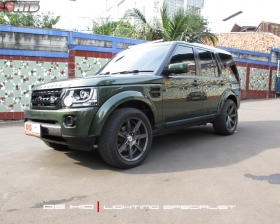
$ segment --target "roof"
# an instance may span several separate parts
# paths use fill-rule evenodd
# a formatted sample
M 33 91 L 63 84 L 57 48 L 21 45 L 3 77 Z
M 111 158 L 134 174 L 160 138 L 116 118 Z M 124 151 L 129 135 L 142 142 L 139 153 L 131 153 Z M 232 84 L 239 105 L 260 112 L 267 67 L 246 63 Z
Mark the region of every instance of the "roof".
M 262 21 L 256 29 L 255 32 L 269 32 L 273 33 L 278 36 L 280 36 L 280 31 L 279 33 L 280 25 L 279 23 L 268 22 Z
M 256 30 L 257 26 L 247 25 L 245 25 L 235 24 L 231 30 L 230 32 L 252 32 Z
M 182 44 L 187 44 L 191 46 L 194 46 L 203 48 L 218 52 L 218 53 L 229 54 L 231 54 L 230 53 L 224 50 L 207 45 L 196 43 L 192 43 L 184 41 L 166 41 L 160 40 L 158 41 L 152 41 L 139 44 L 129 47 L 129 49 L 135 49 L 149 46 L 164 45 L 169 45 Z
M 278 36 L 280 36 L 280 24 L 278 23 L 262 21 L 258 26 L 249 25 L 245 25 L 235 24 L 232 28 L 230 32 L 269 32 L 273 33 Z M 275 30 L 276 29 L 278 30 Z

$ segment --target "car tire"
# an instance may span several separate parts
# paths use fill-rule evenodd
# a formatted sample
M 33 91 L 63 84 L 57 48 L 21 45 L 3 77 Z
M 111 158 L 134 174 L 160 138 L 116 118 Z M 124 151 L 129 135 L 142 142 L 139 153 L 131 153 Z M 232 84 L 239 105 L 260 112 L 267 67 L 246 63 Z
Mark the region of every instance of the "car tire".
M 230 135 L 234 133 L 237 127 L 238 119 L 238 113 L 236 105 L 232 100 L 228 99 L 226 99 L 220 114 L 219 115 L 213 123 L 213 127 L 216 133 L 222 135 Z
M 149 152 L 152 142 L 152 131 L 150 123 L 148 119 L 144 113 L 137 109 L 131 108 L 121 108 L 112 112 L 112 113 L 107 120 L 103 128 L 98 144 L 98 149 L 101 156 L 104 161 L 108 164 L 115 167 L 125 169 L 132 168 L 137 166 L 143 162 L 146 158 Z
M 57 151 L 67 151 L 71 150 L 68 146 L 54 143 L 45 141 L 43 141 L 47 146 Z

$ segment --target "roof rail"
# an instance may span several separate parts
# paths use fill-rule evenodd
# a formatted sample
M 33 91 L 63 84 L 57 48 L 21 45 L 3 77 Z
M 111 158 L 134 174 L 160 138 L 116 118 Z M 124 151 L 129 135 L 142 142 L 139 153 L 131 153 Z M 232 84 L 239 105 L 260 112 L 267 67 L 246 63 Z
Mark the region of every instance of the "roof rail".
M 153 43 L 157 43 L 164 42 L 164 39 L 158 39 L 160 40 L 155 40 L 142 43 L 134 45 L 129 46 L 128 48 L 132 48 L 138 45 L 149 44 Z
M 150 41 L 147 43 L 153 43 L 164 42 L 164 39 L 160 39 L 158 40 Z

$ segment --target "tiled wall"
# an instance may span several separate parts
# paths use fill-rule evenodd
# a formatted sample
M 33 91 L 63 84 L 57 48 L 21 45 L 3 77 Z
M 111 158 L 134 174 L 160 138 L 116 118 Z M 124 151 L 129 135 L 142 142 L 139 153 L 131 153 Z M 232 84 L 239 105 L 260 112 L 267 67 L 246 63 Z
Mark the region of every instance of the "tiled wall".
M 244 99 L 267 98 L 271 98 L 275 97 L 275 93 L 274 89 L 275 87 L 276 71 L 277 67 L 273 67 L 261 65 L 252 64 L 244 63 L 237 63 L 239 73 L 241 81 L 242 98 Z
M 277 71 L 275 70 L 273 71 L 272 72 L 272 76 L 271 89 L 273 91 L 275 91 L 275 86 L 276 82 L 275 84 L 277 73 Z
M 250 68 L 250 77 L 249 86 L 249 90 L 264 90 L 268 91 L 269 89 L 269 70 L 265 69 L 254 68 Z
M 95 74 L 99 69 L 109 61 L 109 59 L 100 58 L 92 57 L 75 57 L 76 66 L 75 67 L 75 77 L 80 77 L 91 76 Z
M 32 57 L 18 57 L 2 56 L 0 59 L 0 120 L 13 119 L 23 119 L 23 110 L 29 106 L 30 98 L 30 92 L 33 85 L 46 83 L 47 82 L 68 78 L 69 74 L 69 70 L 68 59 L 67 59 Z M 108 62 L 109 58 L 99 58 L 93 56 L 101 56 L 98 54 L 91 53 L 89 58 L 86 53 L 78 52 L 74 58 L 75 64 L 75 77 L 81 77 L 94 75 L 102 66 Z M 102 56 L 113 56 L 112 55 L 100 55 Z
M 59 79 L 89 76 L 95 74 L 100 68 L 104 64 L 117 53 L 133 45 L 142 43 L 146 41 L 131 39 L 106 36 L 84 33 L 42 29 L 7 26 L 0 25 L 0 39 L 2 40 L 0 52 L 0 120 L 13 119 L 23 119 L 23 110 L 29 106 L 30 93 L 32 85 L 40 84 Z
M 238 67 L 238 69 L 241 85 L 241 89 L 244 89 L 242 90 L 246 89 L 246 80 L 247 82 L 246 71 L 247 71 L 246 67 Z
M 68 66 L 66 60 L 49 59 L 35 58 L 37 57 L 31 58 L 9 57 L 2 57 L 0 60 L 0 113 L 7 112 L 22 112 L 25 108 L 29 106 L 30 96 L 30 92 L 32 85 L 34 85 L 64 78 L 68 76 Z

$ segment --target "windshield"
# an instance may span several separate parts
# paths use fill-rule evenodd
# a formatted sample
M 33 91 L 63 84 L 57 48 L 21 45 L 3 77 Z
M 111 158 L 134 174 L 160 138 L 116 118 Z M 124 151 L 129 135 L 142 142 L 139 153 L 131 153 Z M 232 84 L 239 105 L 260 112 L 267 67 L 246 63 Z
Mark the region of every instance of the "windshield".
M 141 48 L 129 49 L 119 53 L 107 64 L 99 71 L 98 70 L 97 75 L 102 74 L 102 75 L 107 74 L 128 73 L 131 71 L 146 72 L 152 72 L 156 71 L 161 64 L 165 54 L 168 50 L 169 46 L 165 45 L 151 46 L 147 45 L 145 48 Z

